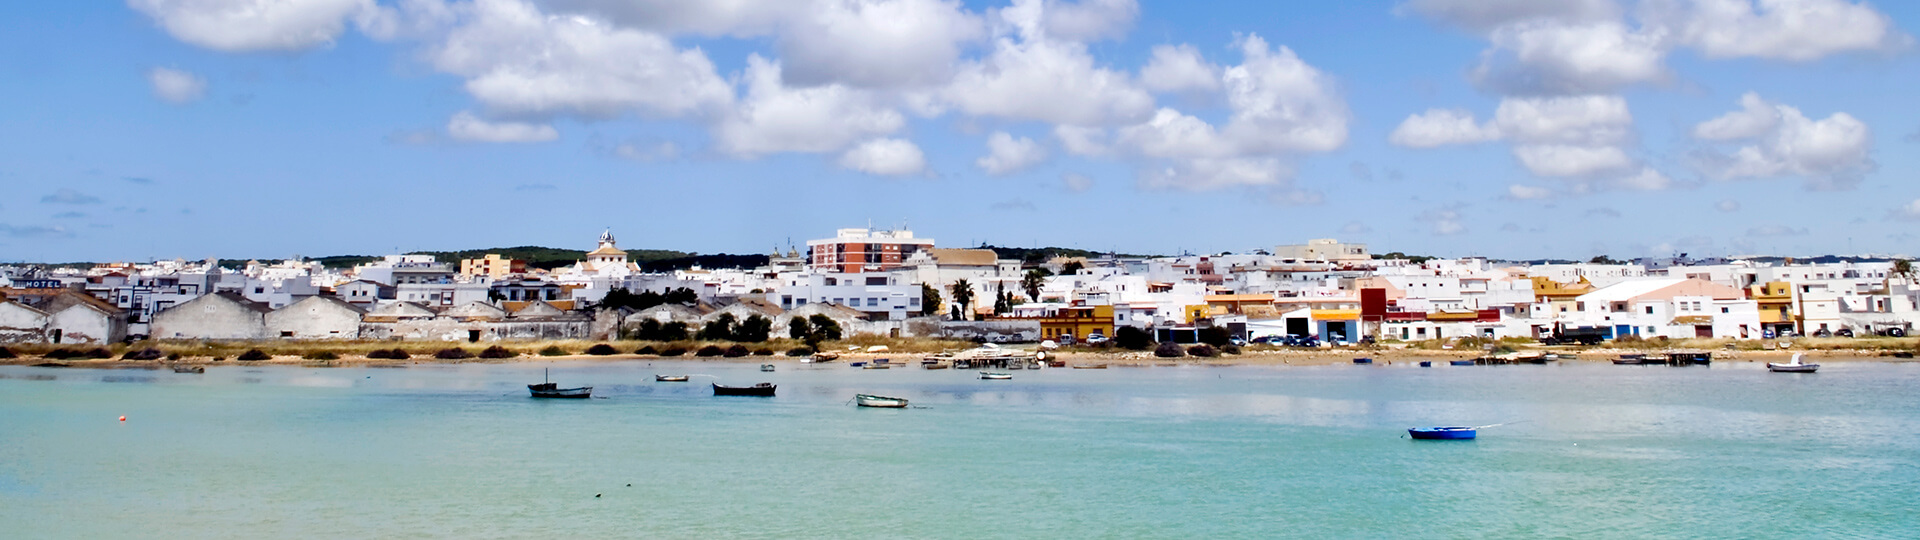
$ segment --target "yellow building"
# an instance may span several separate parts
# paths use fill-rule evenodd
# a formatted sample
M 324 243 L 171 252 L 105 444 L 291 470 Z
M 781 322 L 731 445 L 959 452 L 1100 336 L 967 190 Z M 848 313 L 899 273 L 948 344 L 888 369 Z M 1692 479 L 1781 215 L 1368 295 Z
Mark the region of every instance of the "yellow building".
M 1051 314 L 1037 318 L 1041 325 L 1043 339 L 1056 340 L 1064 336 L 1073 336 L 1079 340 L 1095 334 L 1110 337 L 1114 335 L 1114 316 L 1113 307 L 1109 305 L 1062 308 Z
M 1757 303 L 1759 320 L 1763 329 L 1778 331 L 1793 330 L 1797 321 L 1793 311 L 1793 289 L 1791 283 L 1780 281 L 1773 281 L 1748 287 L 1748 296 Z
M 526 261 L 517 259 L 504 259 L 500 254 L 487 254 L 483 258 L 475 259 L 462 259 L 460 266 L 460 276 L 464 279 L 470 279 L 477 276 L 485 276 L 493 280 L 500 280 L 509 275 L 522 273 L 526 273 Z

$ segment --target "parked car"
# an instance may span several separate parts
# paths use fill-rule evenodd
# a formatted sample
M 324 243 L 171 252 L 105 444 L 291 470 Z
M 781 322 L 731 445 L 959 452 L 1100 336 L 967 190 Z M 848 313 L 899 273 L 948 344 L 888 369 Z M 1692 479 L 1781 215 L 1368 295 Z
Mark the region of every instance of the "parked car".
M 1102 334 L 1094 333 L 1096 334 L 1091 334 L 1085 338 L 1084 342 L 1089 345 L 1101 345 L 1111 340 Z

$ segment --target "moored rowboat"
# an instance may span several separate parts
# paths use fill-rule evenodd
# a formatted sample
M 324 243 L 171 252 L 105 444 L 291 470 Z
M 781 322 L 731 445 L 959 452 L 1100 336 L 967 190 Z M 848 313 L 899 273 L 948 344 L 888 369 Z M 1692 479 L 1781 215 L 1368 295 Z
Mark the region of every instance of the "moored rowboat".
M 862 407 L 887 408 L 906 408 L 908 405 L 908 400 L 904 398 L 891 397 L 875 395 L 862 394 L 858 394 L 855 399 L 857 404 Z
M 985 380 L 1010 380 L 1013 375 L 1006 373 L 982 372 L 979 378 Z
M 656 375 L 656 382 L 686 382 L 690 379 L 685 375 Z
M 1429 427 L 1411 428 L 1407 431 L 1413 439 L 1430 440 L 1461 440 L 1474 439 L 1477 434 L 1477 427 L 1448 426 L 1446 427 Z
M 713 383 L 714 395 L 719 396 L 752 396 L 769 397 L 774 396 L 777 386 L 770 383 L 761 383 L 751 386 L 729 386 Z

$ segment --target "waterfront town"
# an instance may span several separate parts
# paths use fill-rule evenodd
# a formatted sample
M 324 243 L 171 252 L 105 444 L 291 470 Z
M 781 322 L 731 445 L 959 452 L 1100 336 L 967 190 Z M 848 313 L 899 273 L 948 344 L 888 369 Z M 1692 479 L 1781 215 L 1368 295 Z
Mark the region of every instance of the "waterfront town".
M 1327 346 L 1383 341 L 1416 342 L 1470 337 L 1599 340 L 1633 337 L 1642 339 L 1908 336 L 1920 320 L 1920 289 L 1906 260 L 1807 262 L 1670 258 L 1547 264 L 1507 263 L 1482 258 L 1379 258 L 1364 245 L 1323 238 L 1249 253 L 1138 258 L 1105 256 L 1004 259 L 991 249 L 945 248 L 906 229 L 851 228 L 770 254 L 758 268 L 692 268 L 647 273 L 621 249 L 610 229 L 574 264 L 541 269 L 495 254 L 452 262 L 425 255 L 391 255 L 343 269 L 299 259 L 224 267 L 215 260 L 96 264 L 89 268 L 17 265 L 0 268 L 0 343 L 100 344 L 141 340 L 396 340 L 479 342 L 570 339 L 603 340 L 633 336 L 644 327 L 680 323 L 695 329 L 715 320 L 766 319 L 771 335 L 788 336 L 790 320 L 826 317 L 850 335 L 947 338 L 987 342 L 1102 343 L 1126 326 L 1147 332 L 1157 342 L 1194 343 L 1205 329 L 1224 328 L 1237 340 L 1264 342 L 1290 338 Z

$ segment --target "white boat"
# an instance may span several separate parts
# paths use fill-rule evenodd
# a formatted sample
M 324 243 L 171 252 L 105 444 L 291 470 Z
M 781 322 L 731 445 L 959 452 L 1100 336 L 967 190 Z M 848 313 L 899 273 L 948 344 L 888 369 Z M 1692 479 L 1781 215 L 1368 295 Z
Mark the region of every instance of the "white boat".
M 987 380 L 1010 380 L 1013 375 L 1006 373 L 982 372 L 979 377 L 980 379 Z
M 863 394 L 857 394 L 856 399 L 857 405 L 863 407 L 888 408 L 906 408 L 908 405 L 908 400 L 903 398 Z
M 1769 370 L 1773 372 L 1796 373 L 1809 373 L 1816 372 L 1820 364 L 1815 364 L 1803 363 L 1802 358 L 1804 353 L 1795 353 L 1791 358 L 1790 362 L 1784 363 L 1768 363 L 1767 366 Z

